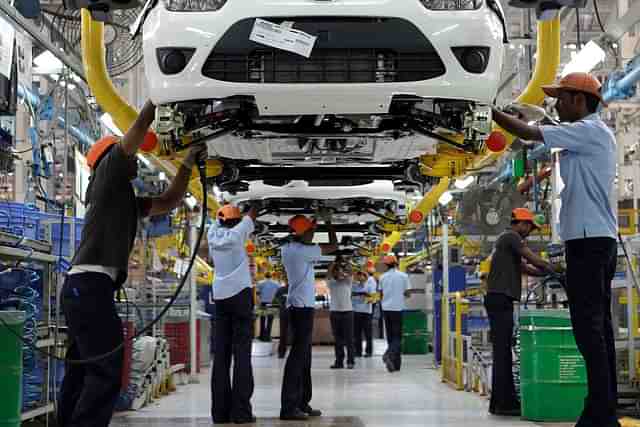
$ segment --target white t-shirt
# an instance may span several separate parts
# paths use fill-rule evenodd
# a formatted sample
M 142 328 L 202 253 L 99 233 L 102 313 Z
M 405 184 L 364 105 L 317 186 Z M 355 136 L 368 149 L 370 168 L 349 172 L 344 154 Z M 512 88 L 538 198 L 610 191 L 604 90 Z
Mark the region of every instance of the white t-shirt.
M 291 242 L 282 246 L 281 250 L 282 262 L 287 275 L 289 286 L 287 301 L 287 307 L 305 308 L 315 308 L 315 279 L 314 264 L 321 259 L 322 255 L 321 249 L 319 245 L 307 245 L 297 242 Z
M 405 308 L 405 298 L 404 293 L 409 287 L 409 282 L 408 275 L 395 269 L 391 269 L 382 275 L 380 279 L 380 287 L 383 293 L 383 298 L 381 303 L 383 311 L 403 311 Z
M 246 215 L 239 224 L 232 228 L 224 228 L 216 222 L 210 229 L 208 233 L 209 250 L 215 267 L 215 279 L 213 285 L 213 294 L 214 300 L 221 300 L 235 296 L 243 290 L 252 286 L 252 281 L 245 246 L 246 241 L 254 230 L 253 220 Z

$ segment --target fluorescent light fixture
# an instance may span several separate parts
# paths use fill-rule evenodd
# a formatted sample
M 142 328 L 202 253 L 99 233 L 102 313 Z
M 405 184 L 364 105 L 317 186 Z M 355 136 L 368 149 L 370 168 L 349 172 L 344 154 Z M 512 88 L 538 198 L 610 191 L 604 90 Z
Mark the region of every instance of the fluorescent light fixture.
M 445 206 L 453 200 L 453 196 L 449 191 L 445 191 L 440 197 L 438 201 L 443 206 Z
M 115 135 L 116 135 L 122 138 L 123 134 L 120 130 L 115 124 L 113 120 L 113 119 L 109 113 L 104 113 L 101 117 L 100 115 L 100 120 L 105 127 L 111 132 Z
M 470 175 L 463 179 L 458 179 L 454 182 L 454 186 L 458 189 L 462 190 L 466 188 L 470 185 L 475 181 L 475 177 L 472 175 Z
M 46 51 L 35 57 L 33 61 L 36 67 L 34 68 L 33 72 L 37 74 L 44 74 L 59 73 L 62 71 L 63 65 L 61 61 L 57 58 L 49 51 Z
M 143 155 L 139 154 L 137 154 L 138 161 L 139 159 L 146 167 L 151 168 L 151 164 Z
M 165 173 L 163 172 L 159 172 L 159 176 L 158 174 L 159 180 L 163 181 L 167 180 L 167 177 Z
M 577 54 L 573 55 L 571 61 L 562 69 L 561 77 L 564 77 L 569 74 L 575 72 L 590 72 L 600 63 L 604 61 L 606 57 L 606 52 L 597 44 L 593 41 L 589 41 Z
M 193 196 L 191 195 L 185 198 L 185 202 L 189 208 L 190 209 L 194 209 L 197 204 L 198 203 L 196 198 Z

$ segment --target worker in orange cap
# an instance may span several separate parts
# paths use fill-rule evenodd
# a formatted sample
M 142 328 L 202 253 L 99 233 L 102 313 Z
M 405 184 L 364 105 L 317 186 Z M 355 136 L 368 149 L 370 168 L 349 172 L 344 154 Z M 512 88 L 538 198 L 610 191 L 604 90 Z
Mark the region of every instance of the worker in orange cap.
M 62 306 L 66 321 L 70 346 L 66 356 L 72 360 L 92 358 L 112 351 L 123 343 L 123 329 L 114 304 L 114 294 L 126 280 L 129 258 L 136 236 L 139 218 L 166 213 L 178 206 L 183 198 L 194 166 L 199 157 L 205 155 L 201 148 L 191 150 L 184 160 L 180 170 L 167 191 L 157 198 L 137 198 L 130 181 L 137 176 L 137 153 L 155 116 L 155 106 L 148 101 L 131 127 L 121 140 L 111 136 L 100 139 L 90 149 L 85 158 L 92 172 L 86 194 L 87 210 L 80 245 L 74 257 L 61 292 Z M 82 365 L 68 364 L 61 389 L 57 415 L 58 425 L 66 427 L 91 426 L 108 426 L 120 391 L 124 354 L 121 351 L 94 363 Z
M 249 266 L 249 260 L 245 248 L 245 243 L 253 232 L 258 210 L 254 207 L 250 208 L 247 215 L 243 217 L 238 207 L 228 204 L 220 208 L 217 214 L 217 219 L 208 232 L 209 249 L 216 273 L 213 285 L 213 296 L 216 308 L 215 331 L 215 356 L 211 381 L 212 399 L 212 416 L 214 424 L 234 423 L 238 424 L 255 422 L 250 401 L 254 390 L 254 382 L 251 362 L 254 304 L 252 289 L 252 278 Z M 233 359 L 233 384 L 231 380 L 231 363 Z
M 522 293 L 522 273 L 537 276 L 548 274 L 552 271 L 550 264 L 532 252 L 525 244 L 525 240 L 532 231 L 538 228 L 532 212 L 525 208 L 515 208 L 511 215 L 511 227 L 501 234 L 496 241 L 491 260 L 491 267 L 487 281 L 488 287 L 484 303 L 489 319 L 493 352 L 492 391 L 489 412 L 495 415 L 520 416 L 520 401 L 516 394 L 512 370 L 512 353 L 514 318 L 514 302 L 520 301 Z
M 540 126 L 532 125 L 494 109 L 494 120 L 507 131 L 524 140 L 562 150 L 559 156 L 560 172 L 565 187 L 560 194 L 561 203 L 559 227 L 560 238 L 565 242 L 565 253 L 567 264 L 567 292 L 574 334 L 578 348 L 585 359 L 589 390 L 582 415 L 577 423 L 577 427 L 601 426 L 606 427 L 619 425 L 616 415 L 617 393 L 616 356 L 611 313 L 611 284 L 616 270 L 617 248 L 616 240 L 618 231 L 616 209 L 617 202 L 615 188 L 617 150 L 615 136 L 598 115 L 598 106 L 604 104 L 598 79 L 586 73 L 570 73 L 557 84 L 542 87 L 545 94 L 557 100 L 555 107 L 562 123 L 556 126 Z
M 381 308 L 382 308 L 387 338 L 388 347 L 383 357 L 383 361 L 389 372 L 399 371 L 401 367 L 402 314 L 405 309 L 405 299 L 408 295 L 409 283 L 408 275 L 398 270 L 398 261 L 396 257 L 392 255 L 387 255 L 382 258 L 382 267 L 384 271 L 380 278 L 379 285 L 382 295 Z
M 315 283 L 314 264 L 321 259 L 322 255 L 327 255 L 337 250 L 337 236 L 330 220 L 330 216 L 325 212 L 320 214 L 325 220 L 329 234 L 329 244 L 313 244 L 316 222 L 303 215 L 296 215 L 289 220 L 289 227 L 291 231 L 291 241 L 281 247 L 282 260 L 287 276 L 289 285 L 287 300 L 288 318 L 293 337 L 291 349 L 285 365 L 281 399 L 281 409 L 280 418 L 284 420 L 305 420 L 309 417 L 321 416 L 321 411 L 311 408 L 310 403 L 312 396 L 311 363 L 312 341 L 315 301 Z

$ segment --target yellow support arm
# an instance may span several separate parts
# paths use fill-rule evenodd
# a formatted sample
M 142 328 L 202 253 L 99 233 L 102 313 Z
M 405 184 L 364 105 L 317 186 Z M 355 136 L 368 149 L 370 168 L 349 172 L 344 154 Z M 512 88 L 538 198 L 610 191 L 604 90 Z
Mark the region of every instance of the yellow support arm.
M 416 206 L 411 212 L 409 216 L 410 221 L 415 224 L 421 223 L 424 219 L 427 213 L 431 211 L 436 206 L 441 195 L 448 189 L 450 181 L 448 177 L 443 177 L 436 186 L 433 187 Z
M 389 253 L 402 237 L 402 233 L 395 231 L 386 236 L 380 246 L 380 252 L 383 254 Z
M 525 89 L 515 102 L 537 105 L 541 105 L 546 96 L 540 87 L 553 83 L 556 77 L 560 60 L 560 18 L 556 17 L 555 19 L 547 21 L 539 21 L 537 27 L 537 61 L 530 81 Z M 503 152 L 491 152 L 485 149 L 485 152 L 477 156 L 473 164 L 473 169 L 478 169 L 486 166 L 492 163 L 500 157 Z M 514 136 L 503 131 L 499 127 L 495 126 L 495 130 L 499 130 L 505 133 L 507 143 L 505 150 L 510 146 L 514 139 Z

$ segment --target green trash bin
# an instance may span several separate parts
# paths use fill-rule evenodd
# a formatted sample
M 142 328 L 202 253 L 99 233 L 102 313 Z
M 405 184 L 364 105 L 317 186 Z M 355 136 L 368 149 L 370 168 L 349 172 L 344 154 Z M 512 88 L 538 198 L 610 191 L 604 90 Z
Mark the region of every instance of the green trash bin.
M 428 345 L 430 339 L 427 327 L 427 316 L 422 310 L 410 310 L 403 312 L 402 320 L 403 324 L 402 351 L 403 354 L 415 354 L 419 355 L 428 353 Z
M 568 310 L 523 310 L 520 315 L 520 374 L 522 417 L 529 420 L 544 422 L 573 422 L 577 420 L 582 411 L 587 393 L 587 386 L 585 362 L 576 345 Z
M 0 427 L 19 427 L 21 423 L 22 385 L 22 376 L 23 370 L 22 359 L 23 355 L 22 342 L 18 339 L 16 335 L 23 337 L 23 328 L 25 320 L 25 314 L 21 311 L 0 311 L 0 356 L 0 397 Z

